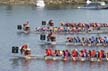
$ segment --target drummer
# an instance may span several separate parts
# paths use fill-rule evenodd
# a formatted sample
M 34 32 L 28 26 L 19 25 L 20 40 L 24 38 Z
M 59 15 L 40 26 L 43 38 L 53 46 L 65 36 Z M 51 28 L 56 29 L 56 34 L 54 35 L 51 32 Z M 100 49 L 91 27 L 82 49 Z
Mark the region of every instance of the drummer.
M 25 56 L 30 56 L 31 54 L 31 49 L 29 47 L 24 53 Z
M 28 45 L 29 44 L 25 44 L 21 46 L 20 51 L 22 55 L 23 53 L 26 57 L 26 55 L 31 55 L 31 50 Z
M 56 41 L 56 38 L 55 33 L 51 32 L 50 32 L 47 37 L 47 41 L 52 41 L 50 42 Z

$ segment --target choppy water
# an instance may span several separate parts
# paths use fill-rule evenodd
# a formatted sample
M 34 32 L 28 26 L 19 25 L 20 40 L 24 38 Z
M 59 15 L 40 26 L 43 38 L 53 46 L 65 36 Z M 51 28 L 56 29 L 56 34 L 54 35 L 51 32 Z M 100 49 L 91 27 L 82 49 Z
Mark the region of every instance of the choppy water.
M 85 10 L 77 9 L 65 8 L 59 9 L 51 8 L 53 9 L 43 8 L 43 9 L 30 6 L 0 6 L 0 56 L 0 71 L 70 71 L 68 70 L 75 71 L 107 71 L 108 69 L 108 62 L 95 63 L 85 62 L 65 62 L 59 61 L 61 62 L 54 61 L 56 62 L 51 61 L 37 60 L 27 60 L 29 61 L 18 59 L 10 59 L 12 54 L 11 53 L 11 47 L 14 46 L 20 46 L 25 43 L 29 43 L 30 46 L 33 53 L 34 54 L 36 55 L 37 54 L 39 55 L 44 54 L 44 49 L 49 47 L 51 46 L 42 46 L 38 45 L 39 41 L 39 35 L 33 34 L 26 35 L 24 34 L 19 35 L 16 31 L 17 31 L 16 26 L 16 25 L 26 23 L 24 22 L 29 21 L 32 28 L 33 29 L 36 27 L 34 26 L 39 26 L 41 25 L 41 21 L 44 20 L 49 21 L 47 20 L 53 19 L 56 24 L 54 25 L 59 26 L 59 23 L 63 21 L 66 22 L 87 22 L 85 23 L 91 22 L 95 22 L 108 23 L 108 10 Z M 70 47 L 64 46 L 63 46 L 57 45 L 59 46 L 54 46 L 53 50 L 54 49 L 74 49 L 73 47 L 69 46 Z M 56 39 L 60 41 L 65 39 L 65 35 L 61 35 L 63 36 L 57 36 L 60 38 Z M 97 50 L 102 49 L 104 48 L 97 47 L 87 48 L 89 49 L 95 49 Z M 79 49 L 83 49 L 83 47 L 76 47 Z M 105 50 L 108 51 L 107 47 L 103 49 Z M 92 36 L 90 35 L 85 35 L 88 36 Z M 78 35 L 81 36 L 83 35 Z M 102 34 L 101 36 L 103 36 Z

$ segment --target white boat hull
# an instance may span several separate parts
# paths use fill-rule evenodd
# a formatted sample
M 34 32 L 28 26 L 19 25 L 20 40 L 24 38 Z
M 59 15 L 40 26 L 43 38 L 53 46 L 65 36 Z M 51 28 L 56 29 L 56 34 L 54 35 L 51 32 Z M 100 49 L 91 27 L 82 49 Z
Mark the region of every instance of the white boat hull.
M 77 46 L 75 45 L 80 46 L 83 44 L 79 43 L 76 43 L 66 42 L 66 45 L 72 45 Z
M 47 42 L 46 42 L 43 44 L 50 45 L 56 45 L 57 44 L 56 41 L 51 42 L 49 41 Z
M 103 59 L 96 58 L 92 58 L 80 57 L 74 58 L 76 57 L 65 57 L 65 58 L 62 56 L 14 56 L 14 58 L 23 59 L 28 59 L 26 60 L 33 59 L 45 60 L 49 60 L 56 61 L 54 60 L 61 61 L 78 61 L 85 62 L 83 61 L 93 62 L 97 62 L 104 61 L 108 61 L 108 58 L 101 58 Z

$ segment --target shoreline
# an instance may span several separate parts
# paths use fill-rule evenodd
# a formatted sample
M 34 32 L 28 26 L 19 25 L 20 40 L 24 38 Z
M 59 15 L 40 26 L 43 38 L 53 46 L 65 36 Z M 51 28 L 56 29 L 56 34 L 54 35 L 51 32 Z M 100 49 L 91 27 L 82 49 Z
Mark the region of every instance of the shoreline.
M 81 4 L 85 4 L 86 2 L 86 0 L 44 0 L 44 3 L 47 5 L 56 5 L 69 4 L 75 5 L 78 4 L 76 5 Z M 36 5 L 36 2 L 39 0 L 0 0 L 0 4 L 11 5 Z M 104 0 L 100 0 L 105 2 L 108 3 L 108 1 Z M 91 1 L 95 2 L 93 0 Z
M 6 1 L 2 0 L 0 1 L 0 5 L 14 5 L 12 6 L 17 5 L 36 5 L 37 0 L 4 0 Z M 84 4 L 86 2 L 82 0 L 78 1 L 72 0 L 65 1 L 65 0 L 58 1 L 60 0 L 44 0 L 44 1 L 46 5 L 46 6 L 55 5 L 62 5 L 67 4 L 74 5 L 78 4 L 76 5 L 80 4 Z
M 58 8 L 56 9 L 65 8 L 77 8 L 79 6 L 83 6 L 84 4 L 85 3 L 82 3 L 78 4 L 46 4 L 45 8 L 49 8 L 47 9 L 54 8 Z M 14 3 L 16 4 L 12 3 L 0 3 L 0 6 L 31 6 L 36 7 L 36 4 L 31 4 L 29 3 L 30 4 L 23 3 L 25 4 L 21 3 Z
M 87 3 L 86 2 L 85 0 L 77 0 L 79 1 L 73 0 L 44 0 L 46 7 L 47 8 L 66 8 L 64 7 L 68 8 L 66 7 L 73 8 L 77 8 L 78 6 L 82 6 Z M 23 5 L 27 6 L 25 5 L 32 6 L 36 6 L 36 4 L 37 0 L 4 0 L 6 1 L 2 0 L 0 2 L 0 6 L 3 5 L 15 6 L 18 5 L 25 6 Z M 104 1 L 106 0 L 101 0 Z M 106 2 L 107 3 L 108 5 L 108 2 Z

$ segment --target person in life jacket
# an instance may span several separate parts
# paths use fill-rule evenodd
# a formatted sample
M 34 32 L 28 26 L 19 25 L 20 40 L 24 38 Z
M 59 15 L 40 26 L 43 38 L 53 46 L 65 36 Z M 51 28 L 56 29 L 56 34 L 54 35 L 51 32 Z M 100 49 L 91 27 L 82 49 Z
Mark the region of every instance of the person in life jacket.
M 79 57 L 84 57 L 84 53 L 83 50 L 81 50 L 79 55 L 81 56 Z
M 104 50 L 100 50 L 98 53 L 98 56 L 100 60 L 101 60 L 101 59 L 106 57 L 105 54 Z
M 46 49 L 46 56 L 53 56 L 53 50 L 49 48 L 50 49 Z
M 76 49 L 75 48 L 72 52 L 72 57 L 78 57 L 78 50 Z
M 94 58 L 96 57 L 96 52 L 97 51 L 93 50 L 91 52 L 91 57 Z

